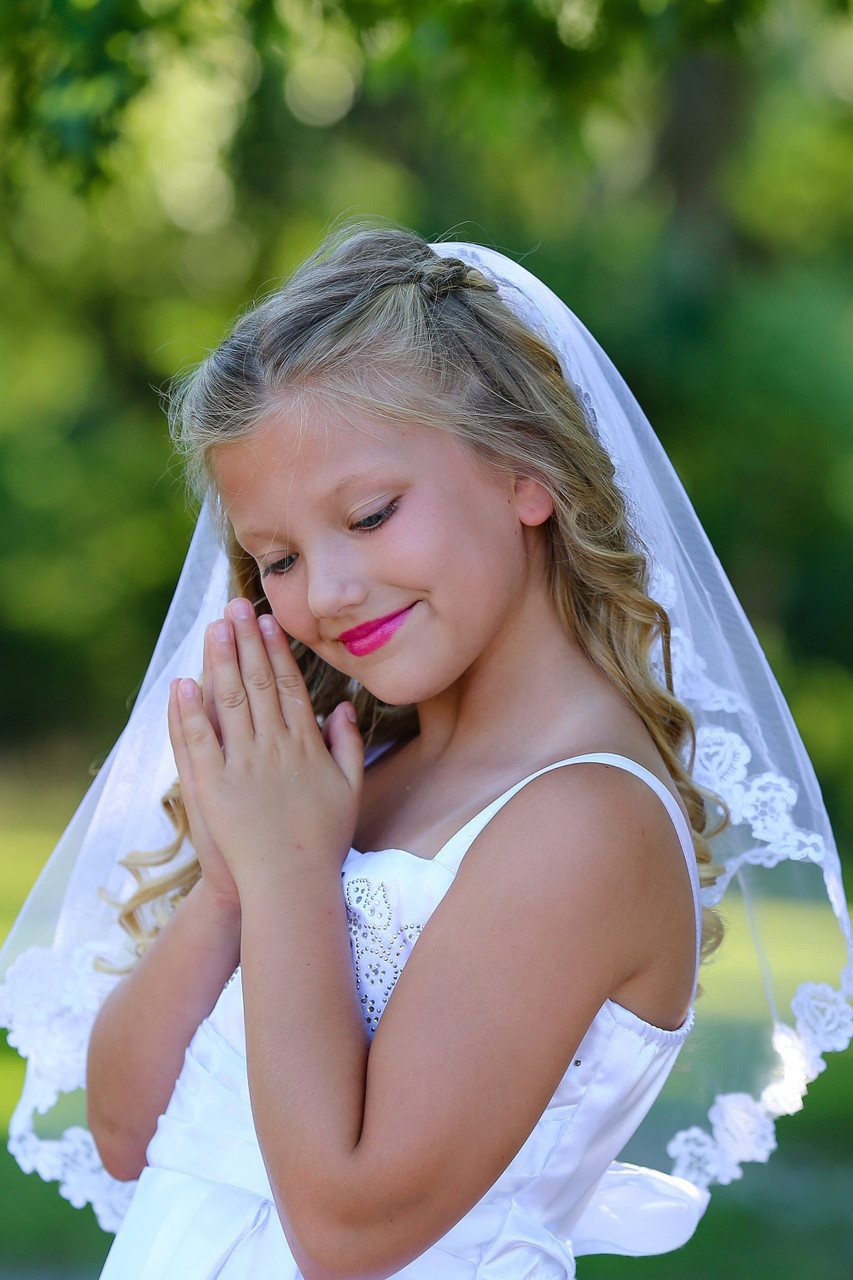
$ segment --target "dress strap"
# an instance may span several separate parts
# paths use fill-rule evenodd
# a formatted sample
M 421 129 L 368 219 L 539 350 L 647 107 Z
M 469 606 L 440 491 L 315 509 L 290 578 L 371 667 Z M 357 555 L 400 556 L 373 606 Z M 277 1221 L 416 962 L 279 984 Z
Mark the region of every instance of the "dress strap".
M 642 765 L 626 757 L 611 753 L 589 753 L 558 761 L 534 772 L 512 786 L 473 817 L 443 845 L 433 860 L 455 875 L 465 855 L 479 834 L 501 808 L 531 781 L 549 772 L 570 765 L 584 763 L 598 763 L 620 769 L 633 775 L 648 785 L 660 799 L 669 814 L 680 843 L 689 875 L 694 905 L 696 936 L 696 981 L 698 976 L 702 930 L 702 911 L 698 871 L 692 834 L 688 823 L 676 799 L 662 781 Z

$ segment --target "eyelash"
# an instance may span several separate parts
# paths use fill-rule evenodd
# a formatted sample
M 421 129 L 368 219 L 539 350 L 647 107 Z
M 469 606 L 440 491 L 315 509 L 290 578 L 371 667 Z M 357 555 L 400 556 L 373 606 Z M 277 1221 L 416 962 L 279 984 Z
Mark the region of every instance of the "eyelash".
M 393 515 L 397 510 L 399 506 L 399 499 L 395 499 L 378 511 L 353 524 L 353 529 L 365 532 L 372 532 L 382 527 Z M 367 523 L 374 520 L 377 523 Z
M 269 576 L 283 576 L 291 569 L 295 559 L 295 555 L 289 555 L 262 568 L 260 575 L 262 582 Z
M 382 509 L 352 524 L 352 530 L 367 533 L 372 533 L 383 527 L 386 522 L 394 515 L 399 506 L 399 499 L 395 499 Z M 265 579 L 269 576 L 284 576 L 289 572 L 295 562 L 295 555 L 289 555 L 264 567 L 261 571 L 261 580 Z

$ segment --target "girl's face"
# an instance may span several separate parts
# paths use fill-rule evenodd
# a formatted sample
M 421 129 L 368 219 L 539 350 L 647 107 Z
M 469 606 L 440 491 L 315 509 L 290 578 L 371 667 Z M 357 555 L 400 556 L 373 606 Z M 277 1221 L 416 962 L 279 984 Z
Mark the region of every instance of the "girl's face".
M 353 415 L 345 420 L 329 407 L 314 405 L 306 413 L 285 409 L 269 418 L 247 439 L 218 448 L 214 461 L 215 478 L 238 541 L 257 562 L 271 609 L 285 631 L 389 704 L 422 702 L 446 690 L 486 654 L 518 631 L 527 591 L 543 587 L 541 525 L 552 511 L 547 494 L 535 481 L 491 474 L 448 432 L 417 425 L 396 425 Z

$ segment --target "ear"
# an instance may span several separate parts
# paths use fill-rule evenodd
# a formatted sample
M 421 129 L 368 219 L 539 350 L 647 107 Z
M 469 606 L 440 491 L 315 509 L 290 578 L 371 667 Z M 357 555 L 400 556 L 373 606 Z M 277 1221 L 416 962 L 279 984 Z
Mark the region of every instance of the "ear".
M 553 513 L 553 501 L 547 490 L 540 482 L 529 476 L 516 477 L 514 484 L 514 498 L 517 515 L 522 524 L 532 527 L 542 525 Z

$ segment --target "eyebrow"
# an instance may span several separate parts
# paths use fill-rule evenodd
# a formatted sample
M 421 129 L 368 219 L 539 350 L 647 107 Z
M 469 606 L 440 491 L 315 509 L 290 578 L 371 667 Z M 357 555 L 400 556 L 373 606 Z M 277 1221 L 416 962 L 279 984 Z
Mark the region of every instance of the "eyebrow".
M 350 473 L 341 478 L 330 492 L 337 497 L 341 492 L 353 484 L 359 482 L 370 482 L 374 477 L 381 474 L 387 469 L 384 463 L 379 463 L 363 471 Z
M 348 473 L 337 482 L 330 491 L 331 497 L 337 497 L 346 489 L 355 483 L 362 482 L 370 483 L 374 478 L 383 475 L 386 464 L 378 463 L 364 471 Z M 266 539 L 270 545 L 274 545 L 274 539 L 270 540 L 270 535 L 269 531 L 261 529 L 246 530 L 244 536 L 247 541 L 262 541 Z M 245 546 L 241 542 L 240 544 L 245 552 Z M 251 555 L 247 550 L 246 554 Z

